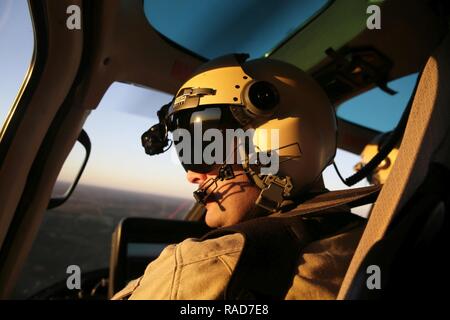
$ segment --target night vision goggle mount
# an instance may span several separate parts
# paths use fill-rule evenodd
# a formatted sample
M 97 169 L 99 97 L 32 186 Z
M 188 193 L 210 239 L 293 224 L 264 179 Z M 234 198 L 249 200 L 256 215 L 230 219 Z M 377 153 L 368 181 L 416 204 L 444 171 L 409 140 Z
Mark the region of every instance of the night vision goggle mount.
M 161 107 L 162 108 L 156 113 L 160 122 L 154 125 L 147 131 L 141 136 L 142 145 L 145 149 L 145 153 L 151 156 L 158 154 L 163 153 L 168 150 L 171 146 L 171 141 L 168 137 L 168 131 L 172 128 L 168 119 L 169 110 L 172 103 L 169 103 Z

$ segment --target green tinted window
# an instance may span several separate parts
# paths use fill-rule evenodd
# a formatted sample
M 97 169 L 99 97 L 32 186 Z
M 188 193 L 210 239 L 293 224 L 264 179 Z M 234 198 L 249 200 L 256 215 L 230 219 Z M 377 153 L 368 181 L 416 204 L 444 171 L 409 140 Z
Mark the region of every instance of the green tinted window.
M 162 34 L 181 46 L 206 58 L 212 58 L 230 53 L 248 53 L 253 58 L 261 57 L 272 49 L 302 26 L 312 17 L 316 15 L 330 1 L 326 0 L 298 0 L 294 1 L 256 0 L 229 1 L 217 0 L 193 0 L 189 1 L 179 0 L 144 0 L 144 6 L 145 14 L 151 25 Z

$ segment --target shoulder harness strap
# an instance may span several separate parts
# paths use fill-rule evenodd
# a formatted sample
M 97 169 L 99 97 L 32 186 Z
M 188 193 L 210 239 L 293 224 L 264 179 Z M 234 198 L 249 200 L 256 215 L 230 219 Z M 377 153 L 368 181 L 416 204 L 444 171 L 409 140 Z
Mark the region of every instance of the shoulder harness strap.
M 347 211 L 338 209 L 346 204 L 352 207 L 355 202 L 358 206 L 365 202 L 364 198 L 371 200 L 379 188 L 369 187 L 362 191 L 339 193 L 333 195 L 341 195 L 340 199 L 333 201 L 325 195 L 319 195 L 319 200 L 310 200 L 305 208 L 278 215 L 278 214 L 254 219 L 229 227 L 214 230 L 205 235 L 202 240 L 219 237 L 235 233 L 241 233 L 244 238 L 244 246 L 237 264 L 234 270 L 225 292 L 225 299 L 247 300 L 252 299 L 265 299 L 280 300 L 286 296 L 298 267 L 298 260 L 304 248 L 313 241 L 341 232 L 344 228 L 349 229 L 361 224 L 364 219 L 354 215 Z M 318 203 L 329 201 L 328 205 Z M 347 197 L 347 201 L 342 200 Z
M 264 217 L 247 221 L 231 227 L 218 229 L 207 234 L 203 239 L 218 237 L 234 233 L 241 233 L 244 238 L 244 246 L 237 264 L 234 270 L 225 292 L 225 299 L 247 300 L 252 299 L 282 299 L 289 289 L 292 277 L 285 275 L 291 275 L 296 268 L 298 258 L 301 251 L 306 245 L 312 241 L 312 237 L 306 228 L 301 218 L 296 217 L 290 218 L 276 218 Z
M 298 261 L 303 250 L 310 243 L 321 238 L 334 234 L 351 225 L 360 224 L 363 219 L 349 213 L 350 212 L 340 212 L 328 213 L 321 217 L 317 216 L 309 218 L 297 216 L 285 218 L 264 217 L 250 220 L 234 226 L 215 230 L 205 235 L 203 239 L 218 237 L 234 233 L 241 233 L 244 238 L 244 245 L 240 257 L 225 291 L 225 300 L 243 300 L 262 299 L 281 300 L 286 296 L 298 267 Z M 331 221 L 325 223 L 323 219 Z

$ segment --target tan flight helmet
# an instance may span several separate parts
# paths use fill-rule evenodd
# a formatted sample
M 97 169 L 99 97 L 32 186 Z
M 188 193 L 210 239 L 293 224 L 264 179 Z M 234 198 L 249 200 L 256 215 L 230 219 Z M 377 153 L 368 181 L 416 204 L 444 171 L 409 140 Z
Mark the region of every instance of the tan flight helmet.
M 278 170 L 272 172 L 263 170 L 264 166 L 244 162 L 243 169 L 262 191 L 256 204 L 272 212 L 277 211 L 284 200 L 295 198 L 319 184 L 323 186 L 322 172 L 333 161 L 337 146 L 337 127 L 334 109 L 324 91 L 308 74 L 294 66 L 284 62 L 266 58 L 246 61 L 247 55 L 234 54 L 214 59 L 201 66 L 191 78 L 183 84 L 177 93 L 170 108 L 170 112 L 172 116 L 182 112 L 192 114 L 197 110 L 206 110 L 220 106 L 223 114 L 216 121 L 221 128 L 234 127 L 226 125 L 230 118 L 237 123 L 237 127 L 244 129 L 253 129 L 253 150 L 256 154 L 277 155 L 278 163 L 272 167 Z M 225 118 L 224 113 L 232 114 Z M 186 170 L 191 169 L 185 165 Z

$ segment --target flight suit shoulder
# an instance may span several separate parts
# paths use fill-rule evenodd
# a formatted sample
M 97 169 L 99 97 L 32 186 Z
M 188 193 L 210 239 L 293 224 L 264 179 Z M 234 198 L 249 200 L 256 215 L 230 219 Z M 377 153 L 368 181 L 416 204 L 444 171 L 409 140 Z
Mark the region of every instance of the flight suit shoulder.
M 143 276 L 138 281 L 131 284 L 114 296 L 114 299 L 122 298 L 137 299 L 159 299 L 163 300 L 172 299 L 218 299 L 223 298 L 223 293 L 242 250 L 244 240 L 241 234 L 232 234 L 205 240 L 190 238 L 178 244 L 168 246 L 161 252 L 160 256 L 148 265 Z

